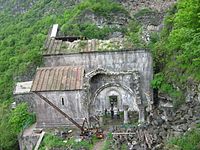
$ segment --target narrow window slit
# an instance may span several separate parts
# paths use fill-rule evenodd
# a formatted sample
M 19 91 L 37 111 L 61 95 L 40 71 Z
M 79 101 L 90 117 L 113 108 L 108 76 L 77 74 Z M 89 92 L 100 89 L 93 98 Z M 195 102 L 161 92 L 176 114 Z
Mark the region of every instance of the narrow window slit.
M 64 98 L 61 98 L 61 102 L 63 106 L 64 104 Z

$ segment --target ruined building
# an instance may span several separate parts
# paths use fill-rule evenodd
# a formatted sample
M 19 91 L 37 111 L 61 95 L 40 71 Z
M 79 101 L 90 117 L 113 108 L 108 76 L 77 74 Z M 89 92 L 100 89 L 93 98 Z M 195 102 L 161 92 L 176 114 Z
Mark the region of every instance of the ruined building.
M 88 40 L 77 37 L 73 37 L 59 36 L 58 32 L 58 25 L 54 25 L 46 40 L 43 56 L 44 63 L 43 67 L 37 69 L 33 81 L 17 83 L 14 93 L 17 101 L 26 101 L 30 104 L 32 109 L 36 112 L 37 122 L 37 127 L 52 127 L 72 125 L 72 123 L 61 115 L 44 101 L 37 96 L 34 92 L 37 92 L 50 100 L 55 105 L 79 123 L 83 122 L 84 118 L 88 118 L 91 116 L 98 115 L 109 109 L 113 104 L 120 112 L 127 111 L 134 111 L 138 112 L 140 122 L 144 121 L 146 117 L 146 109 L 152 98 L 152 90 L 150 86 L 150 82 L 153 76 L 152 65 L 152 58 L 150 53 L 148 50 L 140 49 L 133 49 L 126 39 L 121 38 L 106 40 Z

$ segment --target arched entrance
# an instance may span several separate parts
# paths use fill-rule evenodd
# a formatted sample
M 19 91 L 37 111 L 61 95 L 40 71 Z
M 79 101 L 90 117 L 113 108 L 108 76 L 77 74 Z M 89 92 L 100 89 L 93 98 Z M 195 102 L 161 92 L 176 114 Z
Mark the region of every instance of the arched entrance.
M 112 116 L 112 110 L 114 113 L 114 118 L 116 118 L 119 116 L 118 115 L 121 116 L 117 119 L 120 119 L 122 124 L 124 122 L 124 118 L 128 118 L 127 117 L 123 115 L 129 115 L 124 113 L 128 112 L 132 115 L 133 114 L 137 114 L 137 116 L 132 116 L 132 118 L 129 117 L 132 121 L 138 121 L 139 114 L 139 110 L 136 102 L 136 98 L 131 90 L 118 84 L 108 84 L 110 85 L 105 85 L 98 89 L 95 93 L 95 95 L 92 102 L 92 106 L 90 112 L 92 116 L 103 114 L 107 113 L 107 116 L 111 116 L 109 118 L 113 119 Z M 120 113 L 120 115 L 119 114 L 117 113 Z
M 85 75 L 85 82 L 84 86 L 85 96 L 84 95 L 86 109 L 88 109 L 88 117 L 97 116 L 102 115 L 105 111 L 105 110 L 109 111 L 110 110 L 112 105 L 117 107 L 118 110 L 122 112 L 126 109 L 129 113 L 130 111 L 134 112 L 138 112 L 137 113 L 139 117 L 139 121 L 144 121 L 144 108 L 141 97 L 140 89 L 139 74 L 137 71 L 115 72 L 100 68 L 97 69 L 92 71 Z
M 110 109 L 112 104 L 117 107 L 120 111 L 122 111 L 124 110 L 123 106 L 128 104 L 130 112 L 131 111 L 139 111 L 136 101 L 136 97 L 129 91 L 123 87 L 119 85 L 115 84 L 117 85 L 110 85 L 105 86 L 105 85 L 98 89 L 95 93 L 92 103 L 93 108 L 92 106 L 93 111 L 92 112 L 96 114 L 96 113 L 100 112 L 104 112 L 106 108 L 108 110 Z

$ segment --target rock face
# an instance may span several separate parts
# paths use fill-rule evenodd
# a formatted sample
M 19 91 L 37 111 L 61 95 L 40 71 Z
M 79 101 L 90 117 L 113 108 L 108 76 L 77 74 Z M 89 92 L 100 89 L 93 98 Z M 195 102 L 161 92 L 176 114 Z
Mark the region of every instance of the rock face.
M 128 10 L 130 15 L 133 19 L 133 16 L 142 26 L 142 40 L 148 43 L 150 39 L 150 34 L 153 32 L 158 32 L 162 27 L 162 23 L 167 9 L 169 9 L 172 5 L 176 3 L 176 0 L 153 0 L 149 1 L 145 0 L 115 0 L 120 3 Z
M 81 13 L 81 14 L 77 19 L 78 24 L 85 23 L 85 22 L 89 22 L 95 24 L 99 27 L 101 28 L 102 27 L 106 25 L 114 27 L 121 27 L 125 25 L 127 25 L 129 17 L 127 14 L 121 12 L 117 13 L 113 13 L 107 14 L 109 15 L 105 17 L 105 16 L 100 15 L 96 14 L 90 10 L 86 10 Z
M 143 8 L 148 8 L 153 10 L 157 10 L 159 12 L 163 12 L 167 10 L 170 6 L 176 2 L 176 0 L 150 0 L 152 1 L 146 0 L 117 0 L 115 1 L 119 2 L 127 8 L 127 10 L 131 11 L 133 13 L 138 11 L 142 9 Z
M 24 0 L 17 0 L 13 1 L 11 0 L 8 0 L 4 1 L 0 1 L 0 11 L 5 11 L 3 10 L 10 11 L 13 15 L 22 14 L 23 14 L 30 10 L 33 7 L 39 3 L 46 4 L 46 5 L 43 11 L 44 11 L 43 14 L 48 14 L 50 12 L 57 12 L 57 9 L 59 8 L 52 7 L 52 4 L 58 4 L 57 6 L 61 7 L 60 3 L 61 4 L 65 7 L 69 7 L 69 8 L 80 2 L 82 0 L 66 0 L 68 1 L 62 0 L 57 0 L 59 1 L 53 0 L 44 1 L 36 0 L 28 0 L 30 1 Z
M 164 148 L 164 143 L 171 137 L 175 137 L 181 135 L 195 127 L 195 124 L 200 122 L 199 118 L 200 116 L 200 107 L 199 102 L 195 101 L 193 101 L 184 105 L 174 113 L 171 109 L 172 114 L 168 116 L 168 120 L 163 119 L 164 113 L 163 115 L 164 110 L 159 108 L 155 109 L 154 110 L 150 116 L 150 122 L 139 126 L 131 126 L 127 128 L 126 129 L 121 127 L 117 129 L 113 130 L 113 132 L 118 132 L 118 133 L 122 132 L 131 133 L 130 135 L 120 135 L 116 136 L 114 135 L 112 143 L 114 149 L 115 148 L 119 148 L 120 150 L 120 143 L 126 143 L 129 148 L 129 149 L 133 150 L 137 149 L 142 150 L 150 149 L 155 150 L 160 150 Z
M 0 11 L 9 8 L 7 7 L 11 7 L 11 12 L 12 10 L 13 14 L 20 14 L 24 13 L 34 5 L 37 1 L 38 0 L 30 0 L 27 4 L 26 0 L 18 0 L 14 1 L 14 4 L 13 1 L 9 0 L 6 1 L 0 2 Z

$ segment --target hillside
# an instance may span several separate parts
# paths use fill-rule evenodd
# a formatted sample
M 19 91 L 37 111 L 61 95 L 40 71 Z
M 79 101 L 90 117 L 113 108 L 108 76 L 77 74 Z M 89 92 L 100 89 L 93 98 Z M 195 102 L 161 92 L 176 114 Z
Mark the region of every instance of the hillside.
M 143 48 L 148 49 L 152 52 L 154 61 L 154 78 L 152 85 L 155 90 L 155 101 L 158 101 L 158 96 L 163 95 L 167 99 L 173 102 L 174 106 L 178 108 L 186 100 L 200 100 L 200 90 L 199 86 L 200 76 L 200 20 L 200 9 L 199 0 L 180 0 L 174 6 L 175 1 L 171 0 L 167 1 L 158 1 L 154 0 L 151 2 L 143 1 L 109 0 L 102 0 L 97 2 L 94 0 L 43 0 L 31 0 L 27 1 L 23 0 L 0 0 L 0 104 L 0 118 L 1 122 L 0 127 L 0 149 L 11 149 L 16 143 L 16 136 L 22 128 L 30 122 L 31 114 L 27 113 L 25 106 L 21 107 L 15 111 L 10 111 L 9 106 L 13 99 L 12 93 L 14 86 L 17 81 L 27 81 L 33 78 L 34 73 L 37 66 L 42 66 L 42 59 L 43 45 L 49 30 L 52 24 L 58 23 L 61 27 L 62 34 L 69 35 L 73 35 L 85 37 L 89 39 L 109 39 L 115 37 L 125 37 L 133 44 L 133 48 Z M 17 112 L 22 110 L 26 113 L 24 118 L 20 120 L 21 116 Z M 5 129 L 9 130 L 9 129 L 14 128 L 8 133 Z M 15 116 L 19 117 L 16 122 Z M 16 124 L 20 124 L 18 127 Z

